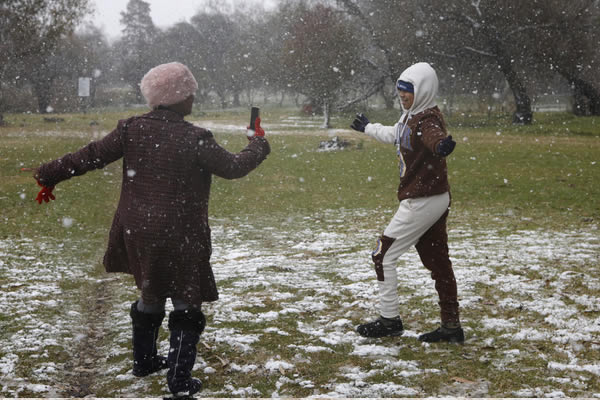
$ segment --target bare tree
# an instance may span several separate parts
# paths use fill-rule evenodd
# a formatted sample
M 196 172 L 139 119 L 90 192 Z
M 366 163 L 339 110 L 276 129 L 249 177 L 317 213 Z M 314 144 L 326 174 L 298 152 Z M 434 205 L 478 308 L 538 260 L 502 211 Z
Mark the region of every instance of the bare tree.
M 259 80 L 258 84 L 266 91 L 270 91 L 279 95 L 279 103 L 282 104 L 286 95 L 299 97 L 299 95 L 289 86 L 285 76 L 285 72 L 281 65 L 281 56 L 284 51 L 284 42 L 280 39 L 288 35 L 289 18 L 286 14 L 288 6 L 286 3 L 281 3 L 279 9 L 268 14 L 264 14 L 264 20 L 260 20 L 255 24 L 252 33 L 254 43 L 253 48 L 255 68 L 254 78 Z
M 261 88 L 265 91 L 269 89 L 267 83 L 269 78 L 261 75 L 261 69 L 267 61 L 267 54 L 271 49 L 265 44 L 273 35 L 272 28 L 266 21 L 266 11 L 260 9 L 258 5 L 246 4 L 236 9 L 231 18 L 237 22 L 238 30 L 237 35 L 238 41 L 232 53 L 232 66 L 234 78 L 232 88 L 234 95 L 234 105 L 240 105 L 239 94 L 245 94 L 249 104 L 254 104 L 254 97 L 256 90 Z
M 549 0 L 540 4 L 539 15 L 539 28 L 531 38 L 533 42 L 531 47 L 534 51 L 534 56 L 539 62 L 539 68 L 549 70 L 562 76 L 570 85 L 573 91 L 573 112 L 577 115 L 600 115 L 600 50 L 598 46 L 600 39 L 600 3 L 596 0 L 573 0 L 567 3 L 556 0 Z
M 288 29 L 283 38 L 283 44 L 281 56 L 284 78 L 292 89 L 307 96 L 315 106 L 323 107 L 324 117 L 324 126 L 328 128 L 330 113 L 338 99 L 339 93 L 346 83 L 351 80 L 355 71 L 356 57 L 354 53 L 354 38 L 353 33 L 344 19 L 344 15 L 334 8 L 321 5 L 310 6 L 301 3 L 293 9 L 285 11 L 288 16 Z
M 468 92 L 469 87 L 479 93 L 500 90 L 499 76 L 505 80 L 512 94 L 516 108 L 513 117 L 514 123 L 529 124 L 532 120 L 531 91 L 540 75 L 540 65 L 551 65 L 571 83 L 576 95 L 576 110 L 586 108 L 593 110 L 595 106 L 597 77 L 590 72 L 599 68 L 581 68 L 581 60 L 588 60 L 588 65 L 598 62 L 597 52 L 598 18 L 598 0 L 576 0 L 566 3 L 555 0 L 545 0 L 530 2 L 519 2 L 512 0 L 452 0 L 441 2 L 437 0 L 404 1 L 372 0 L 363 2 L 355 0 L 337 0 L 350 14 L 355 17 L 375 48 L 379 49 L 385 62 L 372 56 L 362 57 L 393 80 L 406 65 L 418 59 L 428 61 L 435 65 L 447 88 L 451 88 L 453 92 Z
M 222 108 L 226 108 L 228 104 L 228 96 L 240 91 L 237 81 L 242 78 L 238 73 L 238 66 L 236 60 L 240 52 L 239 44 L 240 38 L 240 31 L 235 21 L 229 16 L 216 9 L 200 12 L 193 17 L 190 24 L 200 33 L 201 41 L 196 43 L 197 49 L 202 56 L 202 64 L 207 80 L 208 87 L 219 97 Z
M 194 75 L 198 83 L 199 88 L 196 97 L 195 104 L 203 105 L 207 99 L 210 88 L 210 83 L 204 62 L 207 57 L 203 52 L 203 38 L 196 28 L 188 22 L 181 22 L 166 30 L 163 34 L 159 35 L 156 41 L 157 57 L 159 63 L 163 63 L 175 61 L 181 62 L 188 66 Z
M 440 2 L 433 0 L 424 0 L 421 5 L 424 14 L 428 16 L 429 23 L 427 27 L 432 38 L 431 43 L 431 50 L 447 57 L 449 61 L 456 60 L 465 60 L 477 68 L 482 69 L 492 66 L 501 72 L 512 92 L 516 108 L 512 122 L 520 124 L 531 124 L 532 117 L 531 99 L 528 88 L 529 75 L 527 69 L 531 49 L 523 48 L 523 37 L 527 37 L 538 28 L 535 13 L 535 7 L 528 3 L 511 0 L 454 0 L 446 2 Z
M 368 78 L 369 83 L 361 84 L 363 95 L 352 100 L 349 105 L 363 100 L 377 94 L 381 94 L 385 101 L 387 108 L 392 108 L 396 92 L 394 84 L 400 73 L 407 67 L 417 61 L 423 61 L 423 53 L 420 49 L 423 39 L 423 30 L 420 25 L 417 2 L 410 0 L 391 1 L 387 0 L 373 0 L 364 2 L 356 0 L 337 0 L 342 7 L 353 19 L 353 25 L 360 34 L 362 43 L 358 47 L 357 57 L 361 64 L 362 75 Z
M 41 113 L 45 113 L 49 105 L 52 82 L 60 75 L 60 67 L 62 60 L 57 59 L 56 53 L 58 46 L 65 35 L 69 35 L 89 11 L 89 0 L 4 0 L 0 5 L 0 17 L 2 22 L 0 30 L 2 38 L 2 55 L 0 63 L 0 79 L 4 85 L 7 75 L 18 75 L 28 81 L 32 86 L 38 101 L 38 108 Z
M 96 105 L 96 95 L 98 87 L 108 83 L 114 63 L 111 57 L 111 48 L 106 38 L 100 29 L 92 25 L 86 25 L 84 29 L 76 34 L 74 46 L 77 50 L 76 76 L 92 77 L 92 83 L 90 89 L 89 105 L 92 106 Z

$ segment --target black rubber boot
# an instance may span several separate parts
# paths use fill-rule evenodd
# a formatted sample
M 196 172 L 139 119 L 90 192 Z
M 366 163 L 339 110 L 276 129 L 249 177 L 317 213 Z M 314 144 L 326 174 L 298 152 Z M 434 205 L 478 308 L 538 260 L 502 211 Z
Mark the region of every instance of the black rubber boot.
M 196 348 L 200 335 L 204 329 L 206 321 L 204 315 L 200 310 L 192 309 L 171 312 L 169 316 L 170 344 L 169 354 L 167 360 L 169 369 L 167 373 L 167 378 L 169 390 L 177 397 L 190 396 L 200 391 L 202 387 L 201 381 L 192 377 L 191 372 L 195 363 L 197 348 Z
M 356 329 L 359 334 L 364 337 L 379 338 L 389 336 L 399 336 L 403 334 L 403 326 L 402 321 L 399 317 L 391 319 L 385 318 L 380 316 L 378 319 L 372 322 L 360 325 Z
M 134 376 L 143 377 L 163 369 L 167 368 L 167 361 L 165 357 L 157 356 L 157 346 L 156 344 L 160 327 L 166 313 L 155 314 L 143 313 L 137 310 L 137 301 L 131 305 L 130 315 L 132 320 L 133 333 L 132 331 L 132 343 L 134 364 L 132 372 Z
M 442 326 L 431 332 L 420 335 L 418 339 L 423 342 L 433 343 L 438 342 L 460 343 L 464 343 L 464 332 L 461 327 L 453 328 L 447 328 Z

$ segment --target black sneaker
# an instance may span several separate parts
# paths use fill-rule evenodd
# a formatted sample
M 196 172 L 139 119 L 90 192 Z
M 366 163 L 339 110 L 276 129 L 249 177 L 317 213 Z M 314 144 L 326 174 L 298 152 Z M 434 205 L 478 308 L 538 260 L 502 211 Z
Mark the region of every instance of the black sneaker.
M 442 326 L 431 332 L 420 335 L 418 338 L 419 341 L 431 343 L 444 341 L 451 343 L 464 343 L 464 333 L 462 327 L 454 328 L 446 328 Z
M 364 337 L 377 338 L 389 336 L 399 336 L 403 334 L 403 327 L 402 322 L 400 318 L 395 319 L 391 319 L 380 317 L 378 319 L 372 322 L 364 324 L 359 325 L 356 330 L 360 335 Z

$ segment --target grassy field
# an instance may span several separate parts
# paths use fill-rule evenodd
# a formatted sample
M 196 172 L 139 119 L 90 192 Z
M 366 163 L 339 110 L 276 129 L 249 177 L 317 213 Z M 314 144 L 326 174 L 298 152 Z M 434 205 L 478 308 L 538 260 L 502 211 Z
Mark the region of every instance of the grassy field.
M 206 308 L 209 324 L 201 345 L 195 374 L 206 382 L 203 396 L 226 397 L 316 396 L 377 397 L 475 396 L 480 397 L 600 397 L 600 232 L 600 118 L 576 118 L 567 114 L 537 114 L 533 126 L 511 126 L 509 116 L 454 115 L 449 120 L 450 130 L 458 145 L 448 161 L 453 198 L 449 226 L 451 253 L 457 274 L 467 340 L 465 346 L 423 345 L 416 341 L 417 334 L 436 325 L 437 307 L 433 285 L 414 253 L 402 258 L 401 294 L 407 331 L 404 338 L 365 340 L 353 333 L 354 325 L 376 315 L 376 289 L 368 251 L 396 208 L 397 169 L 394 149 L 347 129 L 352 115 L 337 117 L 331 130 L 320 129 L 320 119 L 304 117 L 292 111 L 266 108 L 261 115 L 273 150 L 268 159 L 248 177 L 234 181 L 214 179 L 210 211 L 215 251 L 213 261 L 222 299 Z M 113 128 L 118 120 L 136 111 L 54 116 L 59 121 L 47 122 L 40 115 L 4 115 L 8 126 L 0 127 L 0 372 L 0 397 L 55 397 L 95 395 L 101 397 L 162 397 L 165 393 L 164 373 L 137 381 L 130 373 L 128 306 L 137 296 L 130 277 L 105 275 L 100 264 L 112 215 L 119 197 L 120 162 L 56 186 L 56 201 L 40 206 L 33 201 L 38 189 L 30 174 L 18 172 L 75 150 Z M 199 112 L 187 119 L 209 125 L 222 145 L 234 152 L 244 147 L 247 110 Z M 352 146 L 344 151 L 318 151 L 319 143 L 336 135 L 351 142 Z M 374 111 L 367 114 L 371 120 L 393 124 L 398 112 Z M 161 350 L 166 351 L 166 334 L 162 332 Z

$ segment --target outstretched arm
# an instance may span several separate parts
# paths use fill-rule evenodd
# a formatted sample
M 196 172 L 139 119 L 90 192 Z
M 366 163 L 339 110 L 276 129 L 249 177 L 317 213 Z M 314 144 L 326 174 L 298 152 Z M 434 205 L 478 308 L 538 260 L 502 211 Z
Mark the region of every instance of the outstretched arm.
M 206 170 L 222 178 L 229 179 L 233 179 L 240 178 L 246 175 L 256 168 L 267 156 L 270 152 L 270 145 L 264 137 L 256 136 L 251 139 L 246 147 L 238 153 L 231 153 L 219 145 L 210 133 L 207 137 L 203 138 L 200 146 L 199 157 L 199 164 Z
M 350 127 L 356 131 L 363 132 L 372 137 L 384 143 L 395 143 L 395 127 L 385 126 L 381 124 L 377 123 L 371 123 L 367 117 L 361 113 L 357 114 L 353 122 Z
M 395 140 L 395 126 L 385 126 L 379 123 L 369 123 L 365 128 L 365 133 L 381 142 L 390 144 L 394 144 Z
M 430 151 L 438 156 L 445 157 L 452 153 L 456 144 L 451 135 L 446 136 L 446 131 L 442 121 L 435 117 L 425 118 L 421 124 L 421 130 L 423 133 L 423 142 Z
M 102 168 L 108 164 L 117 160 L 123 156 L 123 150 L 121 140 L 121 133 L 119 127 L 101 140 L 92 142 L 74 153 L 69 153 L 58 159 L 54 160 L 42 165 L 35 170 L 34 177 L 42 186 L 49 187 L 53 187 L 60 182 L 71 178 L 72 177 L 82 175 L 91 170 Z

